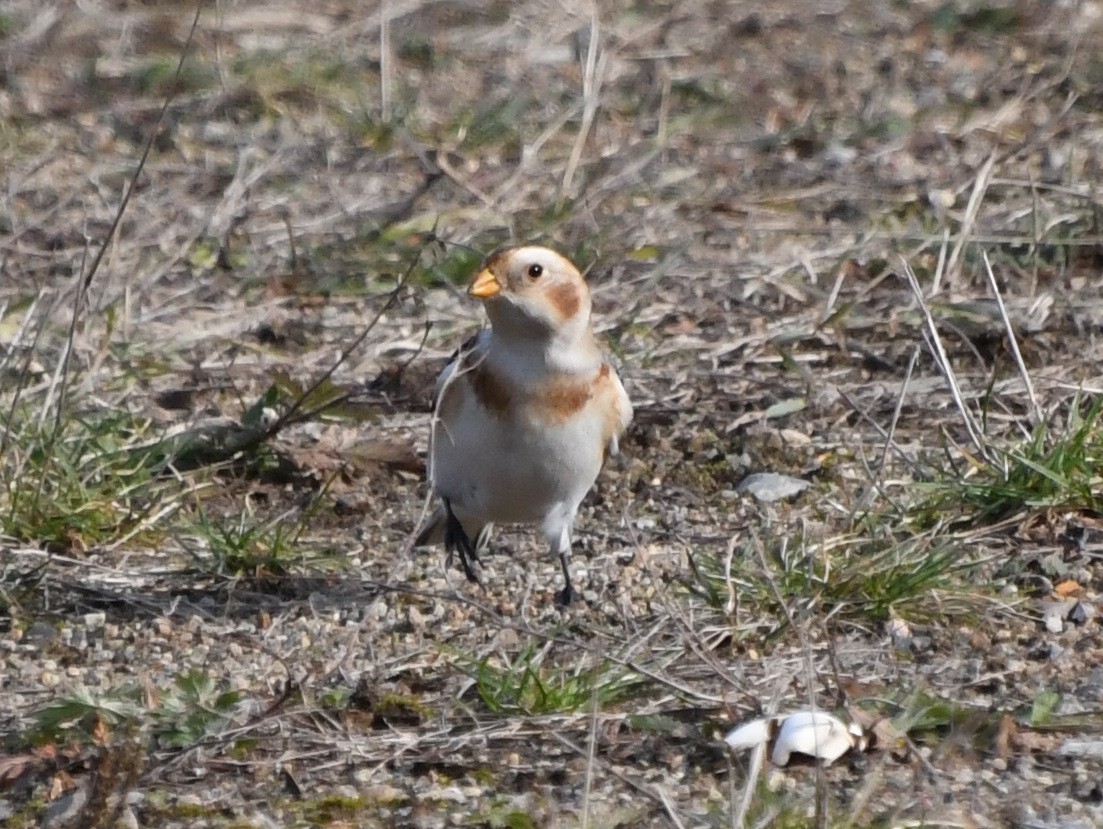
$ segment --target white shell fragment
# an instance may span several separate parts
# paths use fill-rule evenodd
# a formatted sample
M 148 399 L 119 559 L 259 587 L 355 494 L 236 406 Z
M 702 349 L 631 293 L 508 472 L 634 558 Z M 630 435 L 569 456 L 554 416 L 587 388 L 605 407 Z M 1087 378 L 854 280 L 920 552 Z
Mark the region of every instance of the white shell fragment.
M 752 720 L 732 730 L 725 736 L 725 742 L 734 749 L 741 750 L 747 750 L 769 741 L 777 731 L 777 718 Z
M 773 739 L 771 762 L 777 766 L 786 766 L 792 754 L 799 754 L 823 761 L 823 765 L 828 766 L 852 748 L 863 750 L 867 740 L 858 724 L 847 725 L 833 715 L 820 711 L 801 711 L 774 718 L 754 720 L 737 727 L 726 735 L 725 743 L 738 750 L 746 750 Z

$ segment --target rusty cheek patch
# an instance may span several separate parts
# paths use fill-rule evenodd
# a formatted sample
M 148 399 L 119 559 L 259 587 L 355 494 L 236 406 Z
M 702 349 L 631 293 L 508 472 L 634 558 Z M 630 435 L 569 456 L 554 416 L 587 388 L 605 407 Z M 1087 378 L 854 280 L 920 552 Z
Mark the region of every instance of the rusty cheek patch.
M 564 282 L 551 287 L 548 291 L 547 296 L 551 305 L 555 310 L 560 320 L 566 320 L 571 318 L 579 312 L 581 304 L 578 286 L 568 282 Z

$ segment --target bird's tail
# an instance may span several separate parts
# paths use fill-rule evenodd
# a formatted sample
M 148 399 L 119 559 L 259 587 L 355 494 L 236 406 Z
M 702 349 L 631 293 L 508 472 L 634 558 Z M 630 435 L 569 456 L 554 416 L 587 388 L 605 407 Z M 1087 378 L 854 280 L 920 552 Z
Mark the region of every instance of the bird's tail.
M 414 546 L 432 546 L 444 543 L 447 523 L 447 514 L 443 506 L 438 506 L 417 535 Z M 481 526 L 476 525 L 468 534 L 475 539 L 474 543 L 475 549 L 481 551 L 488 545 L 494 525 L 488 523 Z M 465 527 L 465 532 L 469 529 Z
M 438 506 L 419 532 L 415 542 L 415 546 L 428 546 L 442 544 L 445 538 L 446 514 L 443 506 Z

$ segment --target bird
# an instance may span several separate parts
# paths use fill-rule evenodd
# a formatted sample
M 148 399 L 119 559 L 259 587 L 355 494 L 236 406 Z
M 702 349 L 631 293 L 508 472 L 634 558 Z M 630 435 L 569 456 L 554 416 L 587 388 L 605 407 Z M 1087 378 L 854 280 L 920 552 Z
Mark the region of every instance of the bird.
M 467 579 L 480 582 L 474 568 L 495 524 L 535 525 L 561 563 L 565 587 L 554 595 L 556 603 L 565 607 L 577 598 L 569 570 L 573 529 L 580 504 L 592 487 L 607 458 L 618 453 L 619 443 L 633 417 L 633 407 L 617 372 L 598 343 L 592 326 L 590 289 L 580 272 L 566 257 L 546 247 L 527 245 L 500 249 L 485 257 L 467 292 L 483 303 L 490 324 L 460 347 L 442 371 L 435 389 L 434 422 L 430 438 L 429 478 L 439 504 L 416 539 L 415 545 L 444 544 L 448 568 L 457 552 Z

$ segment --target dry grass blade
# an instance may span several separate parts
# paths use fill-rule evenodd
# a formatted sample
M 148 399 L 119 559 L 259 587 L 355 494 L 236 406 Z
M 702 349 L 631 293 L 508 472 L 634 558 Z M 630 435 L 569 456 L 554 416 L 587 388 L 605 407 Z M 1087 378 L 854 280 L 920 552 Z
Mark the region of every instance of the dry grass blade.
M 983 259 L 986 274 L 991 291 L 996 301 L 1014 359 L 1030 401 L 1034 425 L 1044 423 L 1044 415 L 1034 390 L 1034 386 L 1025 364 L 1018 344 L 1018 340 L 1011 322 L 986 250 L 983 254 Z
M 973 233 L 979 211 L 990 182 L 992 173 L 997 157 L 997 152 L 993 151 L 982 166 L 975 178 L 956 241 L 946 262 L 945 272 L 950 279 L 955 279 L 959 276 L 960 262 L 965 246 L 972 241 Z
M 973 446 L 981 457 L 990 462 L 988 450 L 982 437 L 980 428 L 964 400 L 956 376 L 937 327 L 916 275 L 907 261 L 901 260 L 907 280 L 923 316 L 925 327 L 925 338 L 933 358 L 948 386 Z
M 379 34 L 380 68 L 379 74 L 381 119 L 384 124 L 390 124 L 392 120 L 391 88 L 393 81 L 393 60 L 390 37 L 391 26 L 390 5 L 389 0 L 381 0 L 379 8 Z
M 583 71 L 583 104 L 582 119 L 578 133 L 574 141 L 559 190 L 558 199 L 560 204 L 569 197 L 570 189 L 586 143 L 589 138 L 600 103 L 601 89 L 608 57 L 601 45 L 601 35 L 596 5 L 592 13 L 588 44 Z
M 878 474 L 883 474 L 889 451 L 896 445 L 894 438 L 907 393 L 916 365 L 919 355 L 919 349 L 917 348 L 912 351 L 900 392 L 895 405 L 889 427 L 885 434 L 885 441 L 878 464 Z M 903 454 L 897 445 L 896 452 Z

